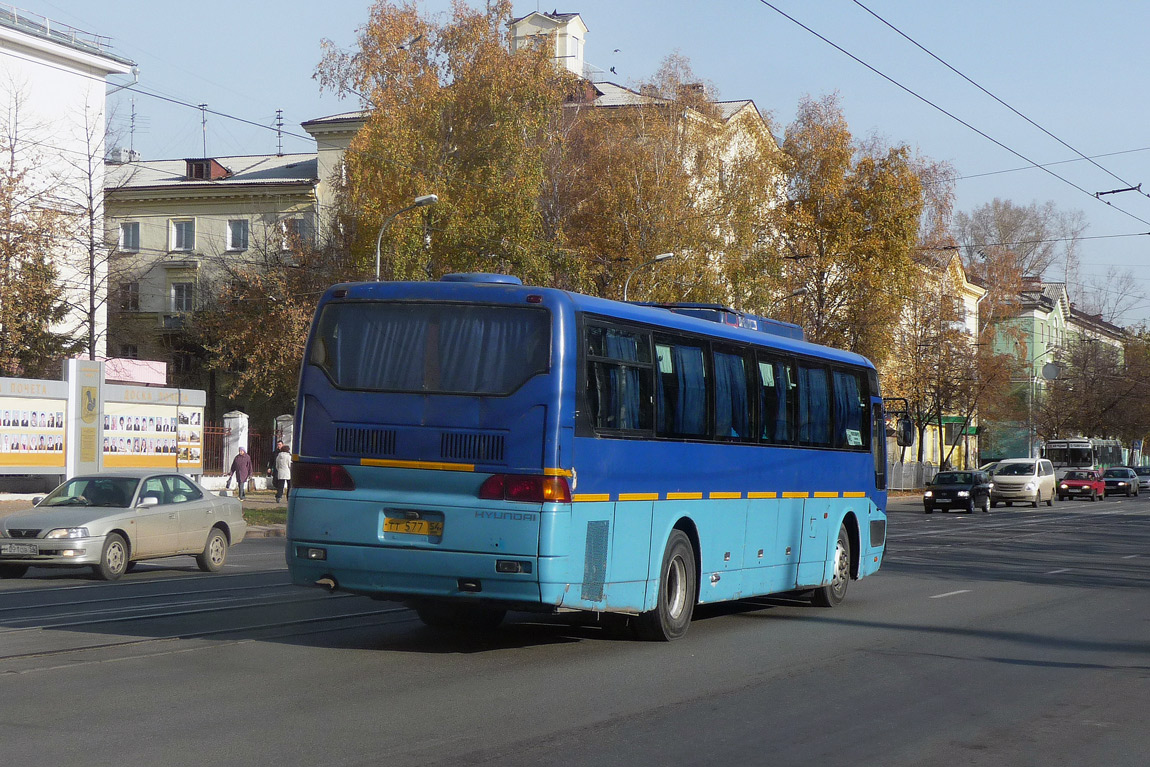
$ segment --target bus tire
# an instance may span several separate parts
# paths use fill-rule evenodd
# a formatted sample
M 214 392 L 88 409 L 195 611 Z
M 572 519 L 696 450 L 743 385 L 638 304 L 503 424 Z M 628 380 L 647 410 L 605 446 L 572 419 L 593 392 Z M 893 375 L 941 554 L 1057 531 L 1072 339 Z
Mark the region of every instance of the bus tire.
M 850 542 L 846 528 L 843 524 L 839 530 L 834 559 L 834 572 L 830 584 L 815 589 L 812 595 L 812 602 L 815 606 L 824 607 L 832 607 L 838 605 L 845 599 L 850 579 L 851 568 L 850 555 Z
M 692 616 L 696 600 L 698 579 L 694 555 L 689 539 L 683 531 L 676 529 L 671 532 L 666 545 L 660 571 L 655 609 L 639 615 L 634 622 L 636 637 L 646 641 L 669 641 L 680 638 L 687 632 Z
M 503 622 L 507 610 L 480 605 L 440 602 L 420 602 L 412 605 L 421 621 L 430 628 L 446 631 L 490 631 L 495 629 Z

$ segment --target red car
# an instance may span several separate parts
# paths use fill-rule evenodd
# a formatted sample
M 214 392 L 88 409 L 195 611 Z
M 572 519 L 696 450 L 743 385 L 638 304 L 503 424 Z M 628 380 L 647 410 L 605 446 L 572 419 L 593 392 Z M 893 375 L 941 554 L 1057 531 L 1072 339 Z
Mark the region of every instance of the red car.
M 1096 501 L 1101 497 L 1105 497 L 1105 484 L 1100 471 L 1094 470 L 1070 470 L 1058 484 L 1058 500 L 1065 500 L 1076 497 L 1088 498 L 1092 501 Z

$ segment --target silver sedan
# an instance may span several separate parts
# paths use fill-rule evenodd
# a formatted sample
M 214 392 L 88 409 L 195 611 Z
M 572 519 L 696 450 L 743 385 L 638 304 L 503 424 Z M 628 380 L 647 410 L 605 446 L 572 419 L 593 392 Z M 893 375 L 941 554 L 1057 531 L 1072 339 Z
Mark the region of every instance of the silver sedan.
M 73 477 L 35 504 L 36 508 L 0 519 L 0 577 L 11 578 L 22 577 L 29 567 L 90 565 L 98 579 L 115 580 L 129 570 L 136 561 L 180 555 L 193 555 L 201 570 L 214 573 L 224 567 L 229 547 L 241 541 L 247 531 L 239 500 L 215 495 L 185 476 L 169 471 L 118 471 Z

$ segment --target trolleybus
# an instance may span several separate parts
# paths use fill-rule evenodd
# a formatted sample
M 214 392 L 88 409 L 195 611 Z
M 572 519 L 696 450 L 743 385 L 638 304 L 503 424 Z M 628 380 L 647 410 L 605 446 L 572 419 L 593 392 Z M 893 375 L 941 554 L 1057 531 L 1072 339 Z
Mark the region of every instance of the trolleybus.
M 407 602 L 429 626 L 497 626 L 508 610 L 626 613 L 638 637 L 668 641 L 686 633 L 695 605 L 802 589 L 823 607 L 841 603 L 850 582 L 880 569 L 886 536 L 886 429 L 877 375 L 871 362 L 858 355 L 794 339 L 796 325 L 781 333 L 736 326 L 646 306 L 525 285 L 503 275 L 448 275 L 443 281 L 340 284 L 323 294 L 310 332 L 300 377 L 286 555 L 293 583 Z

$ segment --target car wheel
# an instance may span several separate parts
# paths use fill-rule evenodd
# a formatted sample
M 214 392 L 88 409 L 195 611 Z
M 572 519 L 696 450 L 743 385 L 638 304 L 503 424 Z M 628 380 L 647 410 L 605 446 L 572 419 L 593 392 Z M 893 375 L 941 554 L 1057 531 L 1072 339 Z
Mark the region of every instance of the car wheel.
M 985 497 L 981 509 L 982 513 L 989 513 L 992 505 L 989 497 Z
M 1012 507 L 1012 501 L 1005 501 L 1005 506 L 1009 508 L 1010 507 Z
M 0 579 L 14 579 L 21 578 L 27 571 L 30 567 L 25 565 L 4 564 L 0 566 Z
M 1046 499 L 1046 503 L 1048 507 L 1052 507 L 1054 502 L 1054 495 L 1053 493 Z
M 1133 496 L 1133 492 L 1129 487 L 1126 492 L 1126 495 L 1128 498 Z
M 1037 491 L 1034 499 L 1032 502 L 1032 507 L 1036 509 L 1038 508 L 1042 500 L 1041 495 L 1041 490 Z
M 486 606 L 463 603 L 431 602 L 419 602 L 412 605 L 421 621 L 430 628 L 446 631 L 490 631 L 496 629 L 505 618 L 506 610 Z
M 1090 497 L 1091 502 L 1097 502 L 1099 499 L 1097 490 L 1093 490 L 1095 491 L 1092 491 L 1091 498 Z
M 933 512 L 933 507 L 929 505 L 924 505 L 924 513 L 927 514 L 932 514 Z
M 226 561 L 228 549 L 227 539 L 221 528 L 215 527 L 209 533 L 203 552 L 196 556 L 196 562 L 200 570 L 207 572 L 217 572 L 222 569 Z
M 668 641 L 682 637 L 686 633 L 690 623 L 697 596 L 696 590 L 698 581 L 693 550 L 685 533 L 675 528 L 668 539 L 660 571 L 656 609 L 638 615 L 635 624 L 635 633 L 641 639 L 652 641 Z
M 972 498 L 968 503 L 965 512 L 973 515 L 975 508 L 975 503 Z
M 812 596 L 812 601 L 814 605 L 822 607 L 830 607 L 838 605 L 845 599 L 850 579 L 851 568 L 849 539 L 845 526 L 840 526 L 836 547 L 834 561 L 834 571 L 831 584 L 815 589 Z
M 109 581 L 119 579 L 126 570 L 129 554 L 127 544 L 123 537 L 117 533 L 110 533 L 106 537 L 99 564 L 93 565 L 93 571 L 97 578 Z

